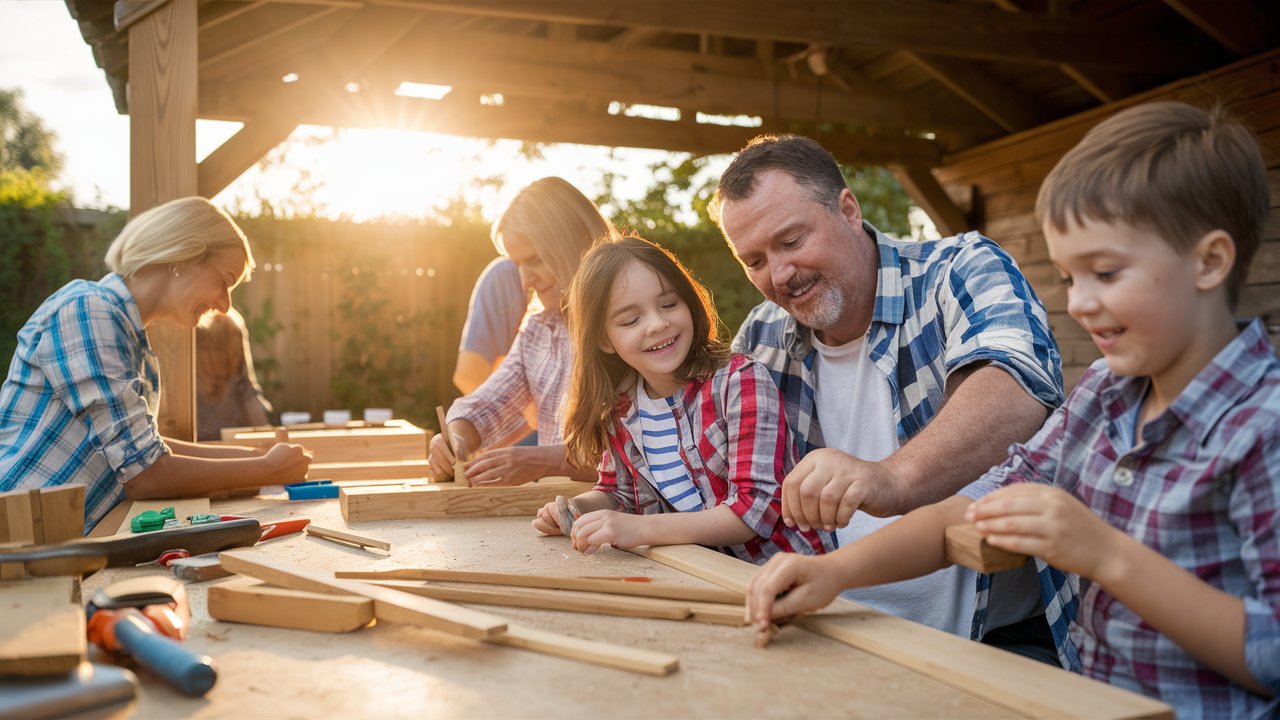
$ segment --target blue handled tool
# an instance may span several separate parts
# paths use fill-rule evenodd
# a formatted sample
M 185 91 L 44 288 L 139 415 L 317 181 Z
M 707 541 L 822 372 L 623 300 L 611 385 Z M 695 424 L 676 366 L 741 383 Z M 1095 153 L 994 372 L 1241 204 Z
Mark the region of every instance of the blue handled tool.
M 186 695 L 196 697 L 204 695 L 216 682 L 216 669 L 210 657 L 194 653 L 172 639 L 159 633 L 149 620 L 134 607 L 115 610 L 96 609 L 91 607 L 88 628 L 89 639 L 104 650 L 128 655 L 141 666 L 161 677 Z
M 330 480 L 313 480 L 288 484 L 284 486 L 290 500 L 330 499 L 339 497 L 339 487 Z

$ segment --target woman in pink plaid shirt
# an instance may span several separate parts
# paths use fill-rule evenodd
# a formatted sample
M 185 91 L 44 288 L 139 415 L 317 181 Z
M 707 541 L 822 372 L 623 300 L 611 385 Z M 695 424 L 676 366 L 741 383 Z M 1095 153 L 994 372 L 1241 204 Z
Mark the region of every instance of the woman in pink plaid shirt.
M 722 548 L 745 561 L 761 562 L 777 552 L 823 553 L 832 546 L 830 534 L 788 528 L 780 521 L 781 481 L 795 463 L 796 450 L 781 411 L 781 397 L 765 367 L 744 355 L 731 355 L 721 333 L 709 293 L 667 251 L 643 239 L 630 237 L 600 243 L 584 257 L 569 292 L 568 319 L 576 355 L 565 410 L 564 434 L 569 462 L 580 467 L 600 467 L 597 487 L 573 499 L 572 542 L 579 551 L 592 552 L 606 545 L 619 548 L 691 543 Z M 563 533 L 555 502 L 540 510 L 533 527 L 546 534 Z

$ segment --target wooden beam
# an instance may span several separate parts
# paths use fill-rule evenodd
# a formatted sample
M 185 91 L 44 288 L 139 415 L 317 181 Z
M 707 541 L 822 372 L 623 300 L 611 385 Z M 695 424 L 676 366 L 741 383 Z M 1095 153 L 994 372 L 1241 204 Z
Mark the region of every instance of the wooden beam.
M 625 597 L 573 591 L 548 590 L 533 588 L 464 588 L 420 583 L 412 581 L 381 580 L 371 582 L 378 586 L 444 601 L 553 610 L 582 613 L 629 617 L 640 617 L 679 620 L 687 620 L 692 613 L 687 603 L 651 598 Z
M 212 197 L 230 184 L 250 168 L 268 152 L 286 139 L 297 126 L 297 122 L 289 117 L 266 116 L 251 119 L 236 133 L 198 164 L 198 193 L 205 197 Z
M 559 495 L 572 496 L 591 489 L 593 484 L 567 481 L 552 482 L 552 477 L 533 483 L 511 487 L 469 487 L 451 482 L 405 488 L 398 486 L 345 486 L 340 488 L 339 500 L 344 520 L 349 523 L 396 519 L 467 517 L 534 516 L 539 509 Z
M 350 632 L 367 626 L 374 617 L 373 601 L 367 598 L 351 595 L 335 595 L 278 588 L 249 578 L 235 580 L 210 586 L 207 592 L 207 610 L 210 616 L 217 620 L 331 633 Z
M 702 588 L 591 578 L 534 575 L 425 568 L 405 568 L 396 570 L 337 572 L 334 576 L 345 579 L 441 581 L 580 591 L 711 603 L 742 604 L 745 598 L 742 593 L 716 588 Z
M 166 4 L 170 0 L 117 0 L 114 5 L 113 18 L 114 29 L 118 32 L 125 31 L 143 18 Z
M 407 0 L 406 5 L 447 11 L 536 20 L 644 28 L 697 35 L 709 31 L 726 36 L 834 46 L 848 45 L 881 50 L 929 49 L 930 54 L 1021 63 L 1054 65 L 1065 62 L 1086 66 L 1165 74 L 1193 70 L 1194 60 L 1184 48 L 1154 42 L 1135 52 L 1130 38 L 1111 28 L 1027 13 L 1012 13 L 930 0 L 862 0 L 856 3 L 804 3 L 778 13 L 772 3 L 751 3 L 753 10 L 745 10 L 742 0 L 703 0 L 692 4 L 682 0 L 649 0 L 641 4 L 626 0 L 597 0 L 588 4 L 574 0 Z
M 973 225 L 971 218 L 952 202 L 950 197 L 933 176 L 930 168 L 917 165 L 890 164 L 888 168 L 915 203 L 923 209 L 930 218 L 942 236 L 951 236 L 971 229 Z
M 950 562 L 961 565 L 982 573 L 993 573 L 1020 567 L 1029 560 L 1028 556 L 993 547 L 986 540 L 976 529 L 972 523 L 948 527 L 945 532 L 946 557 Z
M 235 40 L 218 51 L 201 57 L 199 67 L 202 71 L 216 64 L 225 58 L 241 55 L 253 47 L 289 34 L 295 29 L 317 21 L 345 8 L 330 6 L 301 15 L 296 16 L 284 23 L 260 23 L 253 17 L 245 18 L 246 21 L 252 21 L 253 35 L 246 37 L 246 31 L 242 30 L 234 34 L 227 34 Z
M 224 568 L 230 572 L 244 574 L 277 586 L 303 591 L 336 594 L 344 593 L 373 599 L 375 616 L 381 620 L 423 627 L 474 639 L 487 639 L 504 631 L 508 625 L 505 620 L 488 614 L 425 598 L 416 597 L 354 581 L 334 579 L 326 572 L 277 560 L 253 551 L 224 551 L 220 556 Z
M 195 150 L 195 123 L 197 104 L 197 13 L 195 0 L 171 0 L 135 21 L 129 28 L 130 217 L 175 198 L 196 195 L 198 190 Z M 158 421 L 161 434 L 181 440 L 194 441 L 196 422 L 194 367 L 194 330 L 165 321 L 147 328 L 150 342 L 159 359 L 163 387 Z
M 1164 703 L 992 647 L 880 612 L 839 598 L 825 612 L 801 617 L 796 622 L 799 626 L 913 670 L 935 680 L 977 694 L 987 700 L 1028 717 L 1153 720 L 1157 718 L 1174 719 L 1172 709 Z M 641 549 L 637 554 L 732 589 L 744 590 L 760 568 L 724 554 L 692 544 Z
M 980 67 L 960 60 L 940 58 L 914 52 L 904 52 L 904 56 L 927 73 L 1009 132 L 1014 132 L 1036 126 L 1042 121 L 1040 114 L 1020 96 L 1012 92 L 1005 86 L 994 80 Z
M 1280 42 L 1276 30 L 1278 23 L 1250 0 L 1165 0 L 1167 5 L 1218 43 L 1239 57 L 1247 57 L 1277 46 Z

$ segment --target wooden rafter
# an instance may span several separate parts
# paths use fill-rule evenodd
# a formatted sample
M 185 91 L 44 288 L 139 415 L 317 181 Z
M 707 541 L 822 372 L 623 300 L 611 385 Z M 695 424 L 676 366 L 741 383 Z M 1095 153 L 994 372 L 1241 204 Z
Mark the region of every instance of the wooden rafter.
M 287 138 L 297 125 L 296 119 L 269 115 L 264 117 L 250 119 L 239 131 L 201 161 L 198 168 L 198 182 L 199 194 L 205 197 L 213 197 L 251 167 L 269 151 Z
M 300 15 L 291 7 L 285 8 L 291 12 L 291 18 L 282 22 L 264 21 L 253 16 L 242 18 L 247 22 L 252 24 L 243 28 L 237 27 L 233 31 L 234 42 L 228 43 L 218 51 L 200 58 L 200 67 L 202 71 L 226 58 L 244 54 L 249 49 L 288 34 L 296 28 L 312 23 L 342 9 L 338 6 L 328 6 Z
M 1044 118 L 1022 97 L 1009 90 L 1006 86 L 993 79 L 979 67 L 969 62 L 952 58 L 945 59 L 914 52 L 905 52 L 904 56 L 1009 132 L 1014 132 L 1035 126 Z
M 927 166 L 895 164 L 888 165 L 888 168 L 916 204 L 924 210 L 942 236 L 954 235 L 971 229 L 973 225 L 970 217 L 954 203 L 932 174 Z
M 1273 47 L 1280 43 L 1276 27 L 1250 0 L 1165 0 L 1166 4 L 1235 55 L 1246 57 Z
M 381 0 L 390 3 L 502 17 L 645 28 L 693 34 L 711 32 L 726 36 L 839 46 L 847 45 L 886 50 L 927 48 L 936 55 L 1036 64 L 1072 63 L 1080 66 L 1155 73 L 1192 70 L 1196 63 L 1187 49 L 1151 40 L 1136 52 L 1131 38 L 1105 27 L 1091 26 L 1059 18 L 958 5 L 931 0 L 862 0 L 856 3 L 805 3 L 776 12 L 777 4 L 768 0 L 648 0 L 640 4 L 627 0 L 597 0 L 587 3 L 574 0 Z

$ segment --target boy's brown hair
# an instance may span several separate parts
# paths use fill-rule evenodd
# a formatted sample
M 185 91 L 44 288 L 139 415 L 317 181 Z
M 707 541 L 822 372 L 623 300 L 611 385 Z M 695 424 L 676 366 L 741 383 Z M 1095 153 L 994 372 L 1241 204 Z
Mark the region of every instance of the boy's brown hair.
M 1249 128 L 1228 116 L 1219 105 L 1208 112 L 1180 102 L 1150 102 L 1127 109 L 1098 124 L 1060 160 L 1042 184 L 1036 203 L 1036 218 L 1062 232 L 1086 219 L 1149 228 L 1182 253 L 1208 232 L 1220 229 L 1231 235 L 1237 256 L 1226 285 L 1228 301 L 1234 311 L 1252 259 L 1260 243 L 1270 205 L 1266 170 L 1258 144 Z

